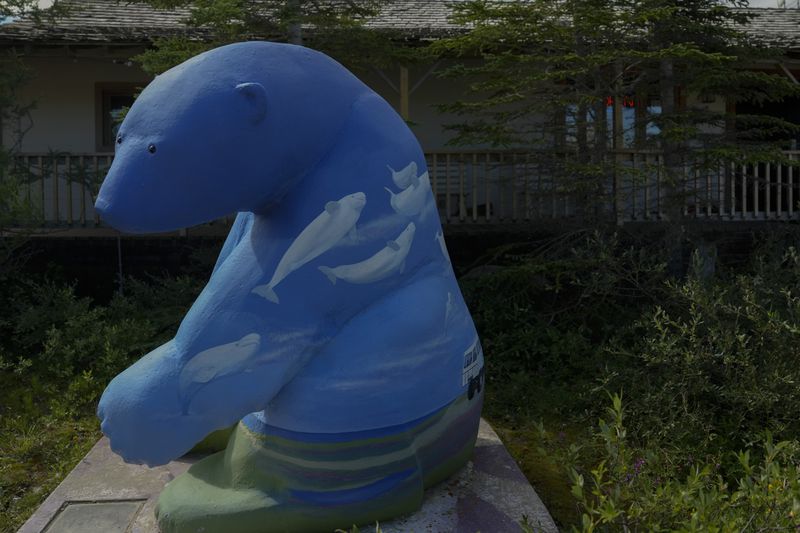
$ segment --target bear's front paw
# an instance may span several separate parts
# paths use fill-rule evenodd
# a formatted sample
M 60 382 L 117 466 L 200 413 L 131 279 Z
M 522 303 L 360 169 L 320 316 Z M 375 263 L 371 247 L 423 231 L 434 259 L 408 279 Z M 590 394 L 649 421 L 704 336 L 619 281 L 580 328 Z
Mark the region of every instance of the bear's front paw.
M 177 367 L 169 356 L 173 343 L 167 343 L 144 357 L 111 381 L 101 397 L 97 411 L 103 433 L 109 438 L 111 449 L 127 462 L 152 466 L 164 464 L 186 453 L 212 429 L 203 426 L 208 424 L 196 416 L 182 414 L 178 391 Z
M 198 430 L 195 422 L 184 416 L 147 415 L 134 412 L 124 413 L 114 409 L 102 408 L 101 431 L 108 437 L 111 450 L 123 458 L 124 462 L 152 466 L 162 465 L 181 456 L 190 450 L 204 436 L 204 432 Z

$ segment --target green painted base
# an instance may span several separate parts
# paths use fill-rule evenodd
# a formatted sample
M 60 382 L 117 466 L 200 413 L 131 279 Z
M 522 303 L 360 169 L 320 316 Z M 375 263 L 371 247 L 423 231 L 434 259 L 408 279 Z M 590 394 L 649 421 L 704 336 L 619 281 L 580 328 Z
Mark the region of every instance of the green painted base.
M 236 428 L 236 425 L 230 427 L 215 431 L 206 436 L 203 440 L 196 444 L 189 452 L 189 454 L 208 454 L 218 452 L 226 449 L 227 443 L 229 442 L 231 435 Z
M 161 532 L 250 533 L 333 531 L 337 528 L 348 529 L 355 524 L 368 524 L 411 513 L 421 507 L 424 489 L 445 479 L 460 469 L 469 460 L 477 435 L 482 395 L 477 395 L 469 401 L 465 395 L 417 425 L 394 434 L 341 442 L 324 442 L 255 433 L 241 423 L 233 430 L 225 450 L 203 459 L 166 486 L 159 499 L 156 511 Z

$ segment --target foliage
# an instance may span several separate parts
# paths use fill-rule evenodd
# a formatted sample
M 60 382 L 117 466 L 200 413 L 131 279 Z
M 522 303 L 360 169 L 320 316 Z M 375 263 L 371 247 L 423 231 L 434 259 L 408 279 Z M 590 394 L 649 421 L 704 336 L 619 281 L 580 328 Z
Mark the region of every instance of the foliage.
M 746 445 L 767 429 L 781 438 L 800 439 L 794 414 L 800 407 L 800 367 L 797 349 L 800 338 L 800 259 L 795 248 L 791 247 L 781 256 L 758 260 L 749 273 L 730 273 L 705 282 L 694 279 L 668 285 L 670 297 L 652 307 L 627 331 L 608 345 L 608 384 L 613 389 L 623 389 L 632 401 L 630 409 L 640 438 L 667 440 L 708 453 L 721 448 Z
M 94 417 L 89 415 L 78 418 L 61 418 L 50 415 L 34 415 L 30 412 L 4 412 L 0 418 L 0 532 L 15 532 L 30 515 L 88 451 L 99 437 L 98 425 Z M 4 391 L 3 400 L 7 399 Z
M 614 394 L 611 406 L 606 409 L 606 418 L 601 420 L 589 443 L 601 449 L 600 460 L 588 468 L 571 468 L 572 491 L 581 512 L 580 524 L 571 529 L 588 533 L 599 531 L 711 531 L 716 532 L 786 530 L 800 528 L 800 472 L 797 461 L 800 444 L 797 440 L 776 442 L 768 431 L 755 445 L 735 454 L 736 464 L 726 472 L 718 464 L 689 463 L 684 466 L 675 463 L 676 457 L 660 449 L 636 449 L 631 447 L 623 419 L 622 399 Z
M 760 104 L 800 95 L 800 88 L 785 77 L 745 68 L 759 60 L 780 58 L 780 43 L 768 43 L 745 30 L 752 15 L 738 8 L 747 7 L 747 0 L 533 0 L 471 0 L 454 4 L 454 21 L 470 30 L 433 44 L 435 52 L 456 62 L 444 75 L 465 80 L 471 93 L 468 98 L 443 105 L 441 109 L 463 116 L 463 120 L 450 126 L 456 133 L 455 144 L 481 144 L 530 151 L 564 189 L 588 193 L 581 211 L 587 217 L 605 216 L 598 201 L 610 193 L 615 174 L 643 180 L 646 174 L 633 172 L 608 155 L 613 148 L 661 149 L 670 204 L 667 213 L 672 221 L 681 217 L 683 169 L 687 163 L 718 170 L 721 161 L 777 155 L 776 150 L 800 131 L 799 126 L 763 113 L 732 114 L 732 106 L 748 103 Z M 627 125 L 608 106 L 616 101 L 619 111 L 636 109 L 636 120 Z M 711 97 L 718 105 L 703 105 L 701 100 Z M 699 101 L 692 105 L 689 95 Z
M 685 279 L 666 276 L 662 252 L 626 238 L 581 232 L 544 244 L 507 246 L 483 260 L 495 266 L 481 267 L 462 278 L 461 285 L 482 338 L 487 366 L 486 414 L 559 523 L 564 529 L 648 531 L 652 530 L 715 531 L 751 530 L 743 526 L 754 516 L 749 528 L 791 526 L 800 496 L 796 468 L 800 434 L 793 417 L 800 395 L 797 359 L 799 256 L 792 246 L 797 236 L 791 232 L 759 249 L 750 263 L 720 266 L 710 275 L 697 258 Z M 619 401 L 606 411 L 607 391 L 623 391 L 627 402 L 625 424 Z M 597 431 L 587 431 L 598 415 L 604 420 Z M 580 474 L 584 492 L 570 494 Z
M 142 355 L 173 336 L 178 324 L 202 286 L 196 279 L 183 278 L 143 281 L 127 280 L 125 297 L 118 295 L 107 305 L 98 305 L 87 298 L 77 297 L 72 287 L 50 281 L 36 282 L 16 278 L 0 285 L 0 300 L 5 303 L 0 312 L 0 531 L 15 530 L 89 449 L 100 435 L 94 412 L 100 394 L 110 380 Z
M 15 168 L 13 156 L 19 148 L 23 136 L 26 130 L 25 120 L 33 104 L 20 102 L 19 89 L 28 81 L 30 73 L 21 60 L 12 50 L 0 54 L 0 131 L 0 203 L 0 241 L 0 281 L 25 259 L 20 254 L 26 240 L 27 232 L 26 227 L 32 219 L 32 211 L 28 202 L 21 193 L 26 177 Z M 10 11 L 11 6 L 2 4 L 4 0 L 0 0 L 0 20 Z
M 12 156 L 0 146 L 0 282 L 24 263 L 28 256 L 25 250 L 25 245 L 36 218 L 31 204 L 23 194 L 24 187 L 27 183 L 20 173 L 16 173 L 10 162 Z
M 21 98 L 20 89 L 30 80 L 31 72 L 25 65 L 19 52 L 14 47 L 5 47 L 0 53 L 0 283 L 11 272 L 18 268 L 25 260 L 24 246 L 35 218 L 30 202 L 22 193 L 24 186 L 28 184 L 30 176 L 15 164 L 14 156 L 20 149 L 23 137 L 32 126 L 30 112 L 35 106 L 35 102 Z M 51 9 L 45 10 L 40 9 L 36 0 L 0 0 L 0 22 L 23 15 L 37 21 L 51 20 L 63 14 L 64 10 L 57 2 Z
M 800 256 L 791 245 L 797 238 L 791 233 L 761 248 L 750 263 L 719 267 L 711 275 L 698 262 L 685 278 L 668 278 L 659 249 L 624 236 L 575 231 L 556 239 L 507 246 L 494 251 L 460 281 L 482 339 L 487 364 L 486 413 L 562 528 L 583 531 L 753 531 L 797 527 L 800 498 L 797 467 L 800 456 L 800 432 L 791 417 L 799 408 L 797 351 Z M 0 287 L 0 399 L 0 530 L 16 528 L 99 436 L 93 410 L 106 382 L 141 355 L 174 335 L 179 321 L 203 284 L 198 278 L 127 280 L 126 293 L 103 305 L 76 296 L 72 288 L 50 281 L 13 280 Z
M 606 362 L 605 346 L 622 325 L 630 323 L 640 316 L 642 308 L 664 296 L 664 263 L 659 249 L 651 246 L 637 247 L 622 243 L 618 236 L 580 230 L 555 240 L 523 246 L 511 246 L 495 251 L 494 257 L 482 259 L 495 265 L 490 268 L 478 269 L 462 278 L 461 283 L 485 350 L 492 358 L 488 365 L 489 394 L 495 396 L 488 406 L 493 414 L 510 420 L 528 418 L 532 413 L 520 408 L 533 403 L 543 389 L 555 394 L 566 393 L 552 402 L 566 411 L 579 410 L 594 401 L 588 396 Z
M 126 296 L 116 295 L 107 306 L 97 306 L 88 298 L 77 298 L 72 287 L 47 282 L 37 283 L 22 281 L 11 288 L 6 296 L 8 304 L 0 320 L 0 338 L 5 339 L 0 346 L 0 368 L 5 371 L 0 377 L 5 387 L 26 386 L 8 408 L 23 408 L 36 402 L 36 398 L 53 396 L 57 392 L 69 414 L 80 413 L 93 406 L 108 381 L 143 354 L 171 338 L 199 287 L 196 281 L 185 278 L 158 280 L 154 286 L 132 279 L 126 282 Z
M 177 37 L 158 40 L 154 49 L 148 50 L 135 58 L 147 72 L 157 74 L 205 50 L 228 43 L 252 39 L 264 39 L 309 45 L 330 55 L 352 69 L 381 66 L 399 57 L 410 57 L 410 53 L 394 45 L 397 35 L 387 30 L 376 31 L 366 27 L 365 22 L 380 12 L 382 7 L 390 4 L 392 0 L 380 0 L 333 2 L 321 2 L 309 0 L 268 0 L 257 2 L 244 2 L 225 0 L 143 0 L 158 8 L 188 8 L 190 13 L 186 21 L 188 25 L 201 29 L 207 37 L 202 40 L 184 37 Z

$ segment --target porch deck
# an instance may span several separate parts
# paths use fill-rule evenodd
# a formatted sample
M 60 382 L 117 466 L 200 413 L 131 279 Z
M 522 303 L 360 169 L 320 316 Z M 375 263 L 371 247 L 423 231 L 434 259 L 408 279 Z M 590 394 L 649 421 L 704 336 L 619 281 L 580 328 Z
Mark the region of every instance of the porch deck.
M 518 228 L 579 219 L 588 194 L 594 209 L 620 224 L 664 221 L 668 199 L 679 197 L 685 218 L 701 221 L 726 222 L 791 221 L 800 219 L 800 169 L 795 162 L 800 160 L 800 151 L 784 151 L 785 162 L 749 164 L 725 164 L 710 168 L 700 165 L 687 166 L 680 184 L 668 185 L 664 176 L 661 154 L 651 151 L 619 150 L 609 155 L 615 159 L 617 171 L 607 180 L 595 183 L 590 193 L 563 179 L 554 178 L 550 164 L 528 153 L 485 151 L 442 151 L 426 153 L 430 179 L 443 224 L 450 228 L 489 229 L 499 227 Z M 21 192 L 37 215 L 36 235 L 54 237 L 114 236 L 119 233 L 105 225 L 93 208 L 95 195 L 113 159 L 113 153 L 27 153 L 16 156 L 16 169 L 25 181 Z M 218 236 L 226 233 L 232 217 L 190 229 L 192 235 Z M 168 234 L 186 235 L 187 230 Z

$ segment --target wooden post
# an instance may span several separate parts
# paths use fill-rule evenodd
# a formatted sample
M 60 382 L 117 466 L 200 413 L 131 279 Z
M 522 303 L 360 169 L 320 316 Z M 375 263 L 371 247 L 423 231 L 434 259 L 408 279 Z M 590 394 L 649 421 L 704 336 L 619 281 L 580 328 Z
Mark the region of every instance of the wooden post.
M 289 0 L 288 5 L 291 12 L 292 21 L 290 22 L 288 30 L 288 39 L 289 43 L 297 45 L 303 45 L 303 38 L 301 16 L 302 10 L 301 12 L 300 0 Z
M 624 147 L 623 115 L 621 89 L 623 67 L 620 61 L 616 61 L 614 67 L 616 82 L 612 105 L 613 105 L 612 112 L 613 119 L 612 126 L 613 130 L 612 135 L 612 144 L 615 151 L 613 175 L 614 183 L 614 207 L 616 218 L 616 224 L 619 226 L 623 225 L 624 221 L 625 202 L 622 196 L 623 192 L 622 176 L 620 174 L 623 161 L 621 151 Z M 605 114 L 602 119 L 605 120 Z
M 400 85 L 399 89 L 400 95 L 400 115 L 405 121 L 409 120 L 409 77 L 408 68 L 405 66 L 400 66 Z
M 41 155 L 38 155 L 38 162 L 40 181 L 40 188 L 41 210 L 43 224 L 46 220 L 45 189 L 45 175 L 43 159 Z
M 96 155 L 93 158 L 93 168 L 94 172 L 93 181 L 93 190 L 94 188 L 94 182 L 99 181 L 100 167 L 99 160 L 100 156 Z M 96 227 L 100 225 L 100 216 L 98 212 L 93 209 L 94 215 L 94 226 Z
M 67 190 L 67 222 L 69 226 L 72 226 L 73 220 L 72 206 L 73 200 L 73 195 L 71 174 L 72 166 L 72 160 L 70 156 L 66 154 L 65 159 L 65 179 Z
M 621 151 L 623 147 L 622 108 L 621 98 L 618 94 L 613 97 L 613 121 L 612 126 L 613 130 L 614 166 L 613 174 L 614 176 L 614 207 L 616 218 L 616 224 L 621 227 L 624 222 L 624 215 L 625 203 L 623 197 L 623 191 L 622 176 L 620 175 L 623 162 L 623 157 Z
M 735 119 L 736 111 L 736 101 L 731 97 L 727 97 L 725 104 L 725 136 L 729 143 L 736 143 L 736 123 Z M 736 206 L 735 196 L 736 194 L 736 164 L 732 162 L 730 165 L 726 165 L 726 173 L 720 178 L 725 180 L 725 189 L 729 191 L 730 195 L 729 213 L 731 219 L 734 218 L 734 213 Z M 745 210 L 742 207 L 742 216 Z M 744 180 L 744 174 L 742 174 L 742 180 Z
M 647 125 L 648 119 L 647 114 L 647 110 L 649 99 L 647 95 L 641 91 L 636 94 L 634 102 L 635 109 L 634 136 L 634 145 L 638 148 L 642 148 L 646 145 L 647 137 Z
M 59 221 L 59 197 L 58 160 L 58 155 L 54 153 L 51 157 L 53 164 L 53 170 L 52 177 L 53 181 L 52 192 L 53 195 L 52 202 L 54 212 L 53 217 L 54 223 L 57 225 Z
M 477 153 L 472 153 L 472 163 L 470 168 L 471 172 L 471 184 L 472 188 L 471 192 L 472 198 L 472 221 L 477 222 L 478 217 L 477 213 L 478 209 L 478 196 L 477 169 L 478 165 L 477 160 Z
M 788 168 L 788 199 L 787 203 L 788 209 L 788 215 L 790 219 L 794 217 L 794 179 L 793 169 L 794 167 L 790 165 Z M 789 154 L 789 158 L 793 160 L 795 158 L 793 154 Z

